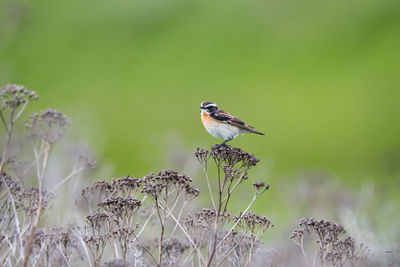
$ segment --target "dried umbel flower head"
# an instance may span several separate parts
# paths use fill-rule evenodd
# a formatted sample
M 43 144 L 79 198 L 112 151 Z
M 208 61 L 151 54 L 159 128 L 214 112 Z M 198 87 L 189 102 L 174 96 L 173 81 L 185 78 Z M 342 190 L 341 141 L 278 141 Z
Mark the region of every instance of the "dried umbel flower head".
M 307 218 L 300 220 L 299 225 L 303 228 L 294 230 L 290 238 L 298 245 L 302 248 L 303 237 L 306 232 L 312 237 L 313 232 L 317 238 L 316 241 L 319 247 L 319 254 L 321 263 L 325 265 L 327 264 L 335 266 L 342 266 L 347 260 L 353 265 L 362 266 L 359 264 L 366 260 L 368 251 L 363 245 L 357 246 L 352 238 L 348 236 L 346 238 L 346 232 L 343 226 L 326 220 L 316 220 L 313 218 Z
M 70 119 L 65 116 L 61 113 L 55 110 L 48 109 L 37 113 L 32 113 L 29 120 L 26 124 L 28 131 L 28 136 L 32 138 L 37 138 L 42 139 L 52 144 L 53 144 L 62 139 L 64 132 L 65 128 L 70 124 Z
M 108 198 L 97 205 L 103 208 L 109 213 L 115 216 L 115 218 L 120 219 L 125 222 L 135 213 L 141 205 L 141 201 L 138 200 L 133 198 L 111 197 L 113 198 Z
M 76 237 L 73 233 L 73 226 L 64 226 L 60 227 L 55 227 L 43 228 L 36 232 L 33 243 L 34 245 L 35 254 L 40 257 L 35 257 L 35 261 L 37 258 L 37 265 L 42 266 L 59 266 L 63 265 L 67 262 L 69 262 L 75 257 L 82 257 L 81 250 L 79 243 Z
M 185 199 L 191 199 L 199 195 L 200 191 L 191 185 L 192 179 L 184 174 L 180 175 L 176 171 L 170 170 L 162 170 L 155 176 L 152 174 L 146 176 L 142 179 L 144 183 L 143 185 L 142 192 L 150 196 L 154 199 L 157 199 L 161 196 L 166 196 L 167 192 L 172 192 L 170 191 L 175 190 L 178 195 L 182 192 L 185 194 Z
M 155 200 L 158 200 L 161 195 L 163 190 L 166 186 L 165 184 L 149 182 L 146 182 L 143 186 L 141 192 L 149 196 Z
M 87 232 L 83 234 L 83 240 L 88 247 L 93 256 L 96 263 L 100 263 L 100 260 L 102 256 L 104 249 L 106 246 L 111 237 L 110 233 L 99 234 L 97 233 L 94 235 L 88 234 Z
M 22 192 L 21 197 L 22 206 L 27 217 L 31 219 L 32 220 L 34 219 L 37 213 L 37 211 L 39 207 L 39 189 L 34 187 L 29 187 Z M 42 199 L 41 212 L 45 209 L 51 208 L 50 207 L 51 200 L 55 198 L 55 194 L 51 192 L 47 191 L 42 191 Z
M 133 234 L 137 225 L 135 225 L 135 228 L 129 227 L 119 227 L 112 231 L 112 236 L 113 234 L 114 239 L 121 241 L 125 243 L 125 245 L 128 245 L 129 241 L 133 238 Z
M 255 187 L 257 195 L 258 194 L 260 194 L 264 192 L 270 188 L 270 185 L 268 184 L 263 183 L 265 182 L 259 181 L 261 182 L 257 182 L 253 183 L 254 188 Z
M 210 156 L 210 154 L 208 150 L 197 147 L 195 153 L 195 157 L 198 159 L 201 164 L 206 166 L 208 159 Z
M 227 179 L 231 182 L 236 179 L 242 182 L 248 178 L 247 173 L 249 169 L 256 165 L 259 160 L 252 155 L 244 151 L 239 148 L 235 148 L 227 145 L 220 146 L 216 145 L 211 147 L 211 151 L 203 149 L 197 148 L 195 155 L 206 171 L 208 163 L 209 158 L 212 158 L 217 167 L 218 168 L 222 168 L 224 175 L 224 179 Z
M 100 230 L 112 221 L 110 217 L 107 213 L 97 212 L 86 217 L 88 224 L 92 227 L 93 231 L 99 232 Z
M 74 164 L 76 169 L 94 169 L 96 166 L 96 161 L 89 155 L 83 151 L 78 151 L 74 156 Z
M 103 200 L 111 194 L 113 190 L 113 188 L 110 184 L 105 181 L 98 181 L 84 188 L 81 193 L 82 197 L 86 200 L 89 206 L 92 204 L 96 204 L 101 201 Z
M 238 222 L 238 226 L 239 228 L 243 228 L 246 232 L 251 232 L 249 233 L 254 234 L 259 231 L 262 233 L 271 225 L 271 221 L 264 216 L 259 215 L 253 212 L 251 212 L 244 214 L 240 214 L 240 215 L 233 218 L 234 222 Z
M 14 198 L 18 197 L 18 196 L 22 189 L 22 186 L 20 182 L 10 177 L 4 170 L 1 174 L 0 185 L 0 189 L 4 190 L 11 194 Z
M 24 86 L 14 85 L 6 85 L 6 86 L 0 89 L 0 95 L 1 111 L 5 109 L 5 108 L 14 109 L 18 108 L 19 106 L 27 103 L 31 100 L 36 100 L 38 99 L 38 95 L 33 91 L 28 90 L 23 87 Z
M 197 229 L 200 230 L 209 230 L 213 229 L 215 222 L 217 214 L 217 213 L 214 209 L 204 208 L 194 213 L 188 215 L 183 221 L 187 228 L 193 230 Z M 222 225 L 230 220 L 230 215 L 227 211 L 225 212 L 220 214 L 218 219 L 221 224 Z
M 290 237 L 294 243 L 301 247 L 303 246 L 302 243 L 303 245 L 304 233 L 304 229 L 295 229 L 290 236 Z
M 126 197 L 130 196 L 132 192 L 134 192 L 138 191 L 141 187 L 143 180 L 141 179 L 135 178 L 128 176 L 125 177 L 117 178 L 112 179 L 112 185 L 114 194 L 120 194 L 125 197 Z
M 306 218 L 308 219 L 304 219 L 300 220 L 299 225 L 309 232 L 315 232 L 321 240 L 322 245 L 329 243 L 329 242 L 338 240 L 341 235 L 346 233 L 343 226 L 326 220 L 316 220 L 313 218 Z
M 215 145 L 211 147 L 211 151 L 206 150 L 201 148 L 197 148 L 195 152 L 195 157 L 199 160 L 202 165 L 207 164 L 208 159 L 211 157 L 218 163 L 216 164 L 223 162 L 223 164 L 232 168 L 238 163 L 241 162 L 242 167 L 246 167 L 249 168 L 256 165 L 259 160 L 252 155 L 244 151 L 239 148 L 232 147 L 228 145 L 219 146 Z
M 251 154 L 244 151 L 239 148 L 232 147 L 228 145 L 218 146 L 216 145 L 211 147 L 212 151 L 211 149 L 210 155 L 216 160 L 221 160 L 226 164 L 233 167 L 235 165 L 240 162 L 242 163 L 240 164 L 249 168 L 256 165 L 259 161 L 258 159 L 254 157 L 255 156 Z

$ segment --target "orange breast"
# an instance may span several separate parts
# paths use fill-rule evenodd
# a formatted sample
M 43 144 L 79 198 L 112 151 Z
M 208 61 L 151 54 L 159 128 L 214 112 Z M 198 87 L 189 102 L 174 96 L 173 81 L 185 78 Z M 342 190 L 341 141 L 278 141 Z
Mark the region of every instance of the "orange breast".
M 216 120 L 211 117 L 210 114 L 205 113 L 207 112 L 202 112 L 201 117 L 201 119 L 205 127 L 211 127 L 215 124 L 217 123 Z

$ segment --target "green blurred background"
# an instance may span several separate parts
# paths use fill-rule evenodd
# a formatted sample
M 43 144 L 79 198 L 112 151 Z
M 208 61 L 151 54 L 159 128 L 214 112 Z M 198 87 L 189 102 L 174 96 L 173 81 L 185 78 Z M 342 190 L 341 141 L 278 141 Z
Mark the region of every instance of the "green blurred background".
M 62 111 L 72 117 L 75 135 L 86 139 L 97 152 L 99 164 L 107 162 L 113 165 L 112 176 L 130 174 L 138 177 L 159 169 L 169 167 L 180 168 L 193 175 L 198 185 L 203 181 L 198 166 L 189 169 L 182 164 L 198 146 L 206 147 L 218 142 L 205 131 L 200 121 L 199 106 L 201 101 L 213 101 L 225 110 L 234 114 L 269 135 L 265 136 L 247 135 L 230 142 L 254 154 L 262 161 L 251 174 L 272 184 L 271 191 L 257 204 L 256 209 L 273 217 L 276 224 L 288 217 L 290 208 L 284 200 L 288 191 L 281 188 L 296 186 L 303 181 L 299 173 L 316 172 L 326 173 L 337 182 L 356 191 L 367 181 L 374 184 L 384 201 L 398 202 L 400 163 L 400 0 L 278 1 L 205 1 L 151 0 L 77 1 L 46 0 L 38 1 L 16 0 L 0 0 L 0 84 L 13 83 L 22 84 L 38 92 L 42 100 L 31 106 L 34 111 L 48 106 Z

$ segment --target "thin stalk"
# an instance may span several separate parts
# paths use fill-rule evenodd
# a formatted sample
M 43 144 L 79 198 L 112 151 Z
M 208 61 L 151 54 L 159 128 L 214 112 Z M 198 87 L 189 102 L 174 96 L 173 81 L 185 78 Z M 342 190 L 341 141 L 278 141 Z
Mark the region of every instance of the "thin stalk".
M 220 214 L 222 206 L 222 201 L 223 185 L 221 187 L 221 178 L 220 163 L 217 164 L 218 170 L 218 186 L 219 190 L 218 195 L 218 210 L 216 211 L 215 226 L 214 240 L 213 240 L 211 252 L 209 255 L 207 263 L 207 267 L 211 266 L 212 261 L 214 256 L 215 256 L 217 246 L 218 230 L 218 221 Z M 224 176 L 224 181 L 223 183 L 224 185 L 226 181 L 226 176 Z
M 168 240 L 162 251 L 162 253 L 164 252 L 172 238 L 176 230 L 178 225 L 175 222 L 175 225 L 173 231 L 172 231 Z M 181 217 L 183 209 L 186 205 L 186 203 L 188 202 L 184 201 L 183 205 L 179 213 L 178 218 L 177 220 L 179 221 Z
M 31 253 L 32 245 L 37 226 L 39 222 L 42 207 L 43 203 L 43 184 L 46 168 L 47 170 L 48 158 L 51 147 L 50 143 L 46 141 L 44 157 L 43 161 L 41 174 L 38 178 L 38 191 L 39 195 L 37 211 L 35 220 L 32 226 L 30 236 L 27 242 L 23 263 L 23 266 L 26 267 Z
M 70 174 L 68 175 L 61 181 L 55 186 L 51 189 L 51 191 L 55 191 L 56 190 L 62 185 L 75 175 L 81 172 L 86 168 L 83 167 L 81 168 L 72 170 Z
M 252 200 L 248 206 L 242 214 L 238 219 L 236 223 L 234 225 L 221 241 L 219 243 L 217 246 L 217 249 L 221 244 L 229 235 L 234 229 L 240 221 L 243 216 L 245 215 L 248 210 L 252 205 L 253 204 L 257 197 L 257 193 L 255 193 Z
M 157 261 L 152 254 L 140 240 L 135 234 L 133 231 L 133 234 L 135 238 L 138 242 L 141 247 L 149 254 L 156 265 L 158 264 Z
M 88 259 L 89 267 L 93 267 L 92 266 L 89 254 L 85 243 L 80 235 L 76 234 L 74 230 L 72 232 L 77 238 L 80 242 L 84 249 L 87 259 Z
M 170 214 L 171 218 L 176 222 L 181 229 L 182 231 L 192 244 L 196 250 L 199 256 L 199 260 L 200 258 L 203 265 L 205 261 L 201 254 L 200 250 L 199 249 L 191 238 L 189 234 L 187 233 L 183 227 L 179 222 L 173 215 L 169 209 L 170 208 L 166 207 L 166 211 Z
M 189 252 L 188 253 L 188 254 L 182 263 L 181 266 L 184 266 L 185 264 L 192 255 L 195 250 L 193 249 L 195 248 L 191 248 Z M 193 256 L 192 258 L 192 264 L 193 262 Z
M 159 207 L 159 203 L 157 199 L 157 197 L 155 200 L 156 204 L 156 208 L 157 212 L 161 227 L 161 231 L 160 236 L 158 250 L 159 254 L 158 259 L 157 266 L 161 266 L 162 258 L 162 244 L 164 233 L 165 227 L 164 222 L 160 213 Z
M 137 236 L 139 237 L 141 235 L 148 223 L 155 212 L 154 209 L 147 219 L 142 227 L 142 228 L 139 232 Z
M 10 147 L 12 134 L 13 129 L 14 125 L 14 117 L 15 109 L 12 109 L 10 115 L 10 125 L 8 126 L 2 114 L 3 113 L 0 113 L 4 125 L 7 130 L 7 139 L 6 144 L 3 151 L 1 160 L 0 165 L 0 173 L 2 173 L 6 160 L 8 156 L 8 151 Z
M 240 240 L 224 257 L 217 265 L 217 267 L 221 265 L 228 257 L 240 244 Z
M 212 192 L 211 187 L 209 180 L 208 174 L 205 166 L 204 168 L 203 166 L 203 170 L 206 178 L 207 184 L 209 191 L 209 192 L 212 202 L 214 209 L 215 211 L 216 209 L 216 207 Z

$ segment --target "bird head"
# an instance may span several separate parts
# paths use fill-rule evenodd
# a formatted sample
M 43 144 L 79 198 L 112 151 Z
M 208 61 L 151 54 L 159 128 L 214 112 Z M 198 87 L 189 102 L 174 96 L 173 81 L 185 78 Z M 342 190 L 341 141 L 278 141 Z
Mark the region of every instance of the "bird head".
M 209 101 L 204 101 L 206 102 L 202 102 L 200 108 L 203 111 L 209 114 L 210 114 L 218 110 L 218 106 L 214 103 Z

